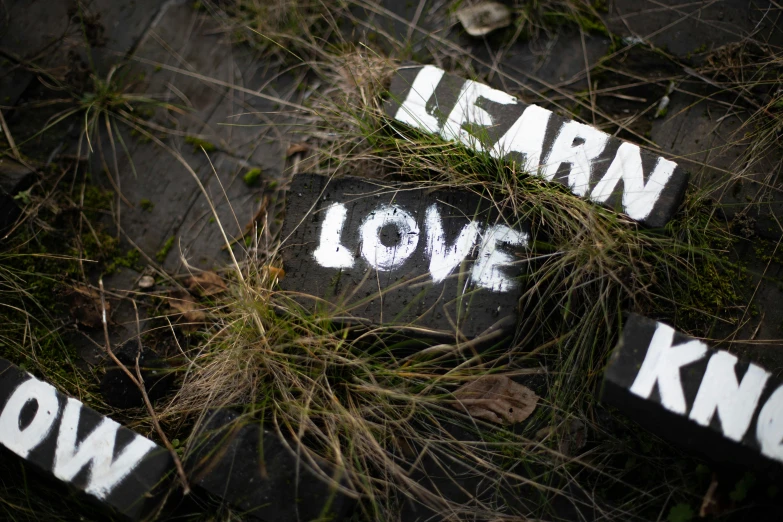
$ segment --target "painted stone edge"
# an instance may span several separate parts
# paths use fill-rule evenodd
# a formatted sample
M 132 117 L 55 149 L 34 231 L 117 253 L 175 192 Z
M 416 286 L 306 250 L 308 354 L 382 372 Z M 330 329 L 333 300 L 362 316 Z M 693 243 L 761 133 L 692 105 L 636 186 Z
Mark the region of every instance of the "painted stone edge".
M 284 218 L 281 230 L 281 237 L 286 238 L 293 234 L 298 225 L 294 225 L 289 216 L 289 206 L 298 186 L 303 185 L 308 186 L 315 181 L 322 191 L 329 183 L 356 183 L 379 189 L 411 189 L 422 192 L 424 197 L 430 197 L 436 194 L 462 195 L 478 199 L 484 199 L 474 193 L 454 187 L 450 188 L 436 188 L 420 187 L 410 182 L 370 179 L 351 175 L 334 177 L 304 172 L 295 174 L 286 193 L 284 201 Z M 499 317 L 478 334 L 469 337 L 476 347 L 491 346 L 502 338 L 513 334 L 518 322 L 518 308 L 511 313 Z M 384 323 L 384 327 L 394 331 L 398 335 L 417 339 L 423 342 L 449 343 L 454 341 L 454 331 L 425 326 L 415 326 L 392 323 L 388 324 Z M 334 318 L 336 323 L 348 328 L 360 330 L 377 327 L 380 323 L 371 319 L 347 315 Z M 290 288 L 287 279 L 283 278 L 280 282 L 280 289 L 285 292 L 290 291 L 296 292 L 295 301 L 309 309 L 312 305 L 325 303 L 322 297 L 311 295 L 304 291 Z M 531 223 L 529 219 L 523 219 L 521 228 L 526 234 L 531 235 Z M 290 255 L 290 248 L 281 248 L 284 267 Z M 486 211 L 495 212 L 494 208 L 487 202 Z M 278 307 L 277 312 L 284 315 L 288 314 L 282 307 Z
M 674 218 L 684 201 L 690 178 L 690 172 L 677 163 L 673 173 L 647 217 L 636 221 L 649 228 L 661 228 Z M 411 62 L 403 62 L 393 74 L 388 92 L 383 104 L 385 114 L 392 122 L 399 123 L 395 116 L 402 103 L 407 96 L 419 71 L 428 65 Z M 623 213 L 623 205 L 618 200 L 614 205 L 608 204 L 613 200 L 621 199 L 621 194 L 615 191 L 614 195 L 600 205 L 617 213 Z M 445 81 L 456 82 L 461 85 L 468 79 L 449 73 L 445 73 L 438 87 Z M 608 136 L 607 149 L 626 143 L 637 144 L 603 133 Z M 552 119 L 558 127 L 567 122 L 576 120 L 563 117 L 550 110 Z M 645 149 L 641 149 L 641 156 L 649 161 L 653 158 L 665 158 L 661 155 L 657 154 Z M 531 105 L 517 99 L 517 105 L 521 110 Z M 545 144 L 545 148 L 551 147 L 551 135 Z M 411 127 L 418 132 L 427 133 L 423 130 Z M 441 112 L 437 117 L 446 117 Z M 551 121 L 548 128 L 552 127 Z
M 161 508 L 166 498 L 166 493 L 175 473 L 173 461 L 168 451 L 141 435 L 118 423 L 114 443 L 120 438 L 126 438 L 130 441 L 139 438 L 147 440 L 153 446 L 136 464 L 133 469 L 118 482 L 103 500 L 89 493 L 84 489 L 59 478 L 54 475 L 53 466 L 48 466 L 39 460 L 22 457 L 3 445 L 3 450 L 43 473 L 47 478 L 76 492 L 92 505 L 97 506 L 103 510 L 131 521 L 146 520 Z M 5 380 L 16 381 L 17 387 L 31 380 L 51 386 L 50 384 L 23 370 L 6 359 L 0 358 L 0 384 Z M 121 503 L 115 495 L 120 494 L 124 485 L 130 487 L 130 483 L 135 477 L 140 468 L 144 471 L 152 471 L 156 477 L 151 484 L 147 477 L 142 477 L 146 491 L 135 500 Z M 83 403 L 54 389 L 59 404 L 74 400 L 80 404 L 80 418 L 89 417 L 93 419 L 113 419 L 99 413 Z M 50 432 L 36 447 L 40 446 L 51 439 L 57 440 L 63 412 L 61 407 L 50 428 Z M 0 414 L 4 411 L 12 392 L 7 396 L 0 396 Z M 84 472 L 85 468 L 91 467 L 95 464 L 91 461 L 83 465 L 77 476 Z
M 736 442 L 726 437 L 715 425 L 703 426 L 690 419 L 687 414 L 677 414 L 664 407 L 659 400 L 645 399 L 631 392 L 630 388 L 648 351 L 649 343 L 642 347 L 632 345 L 631 339 L 642 331 L 653 329 L 662 322 L 633 313 L 625 312 L 623 322 L 623 331 L 607 362 L 599 395 L 600 402 L 618 409 L 624 415 L 652 433 L 683 449 L 697 453 L 707 460 L 737 469 L 750 469 L 779 472 L 783 471 L 783 462 L 762 454 L 759 449 L 743 442 L 749 433 L 755 432 L 760 410 L 771 394 L 782 385 L 780 379 L 770 378 L 767 382 L 755 409 L 745 436 L 741 441 Z M 695 339 L 675 329 L 673 347 Z M 702 358 L 704 365 L 716 353 L 725 351 L 707 346 L 707 357 Z M 625 370 L 631 364 L 636 366 L 636 372 L 629 377 Z M 739 358 L 738 363 L 748 363 L 749 361 Z M 705 375 L 702 371 L 698 389 Z

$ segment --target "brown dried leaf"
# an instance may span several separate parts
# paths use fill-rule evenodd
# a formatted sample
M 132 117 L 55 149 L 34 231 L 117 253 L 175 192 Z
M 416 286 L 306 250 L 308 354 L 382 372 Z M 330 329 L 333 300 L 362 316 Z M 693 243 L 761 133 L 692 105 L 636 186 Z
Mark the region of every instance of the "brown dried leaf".
M 503 424 L 512 424 L 523 421 L 533 413 L 539 398 L 533 391 L 503 375 L 488 375 L 479 378 L 460 387 L 453 394 L 457 401 L 453 404 L 454 408 L 467 413 L 475 418 Z
M 296 143 L 289 146 L 286 152 L 286 156 L 289 157 L 293 156 L 294 154 L 307 152 L 311 148 L 307 144 L 303 143 Z
M 496 29 L 505 27 L 511 24 L 511 11 L 505 5 L 492 1 L 487 1 L 474 6 L 459 9 L 456 13 L 458 19 L 468 34 L 472 36 L 482 36 L 487 34 Z
M 174 311 L 182 314 L 183 330 L 192 331 L 198 328 L 198 323 L 205 322 L 206 315 L 201 306 L 192 295 L 182 292 L 169 298 L 169 305 Z
M 558 447 L 559 452 L 566 456 L 571 457 L 579 455 L 585 447 L 587 440 L 587 429 L 584 423 L 578 419 L 572 419 L 568 422 L 565 422 L 558 427 L 557 431 L 560 436 Z
M 263 270 L 268 278 L 272 281 L 282 279 L 285 275 L 284 269 L 268 265 L 263 266 Z
M 72 289 L 70 296 L 70 309 L 72 317 L 81 325 L 91 328 L 97 328 L 101 326 L 102 322 L 102 307 L 100 293 L 94 289 L 82 284 L 77 284 Z M 107 316 L 108 318 L 111 313 L 111 304 L 107 299 L 105 303 Z
M 212 296 L 226 290 L 227 285 L 219 275 L 211 271 L 205 271 L 187 278 L 184 282 L 190 292 L 197 295 L 204 296 Z

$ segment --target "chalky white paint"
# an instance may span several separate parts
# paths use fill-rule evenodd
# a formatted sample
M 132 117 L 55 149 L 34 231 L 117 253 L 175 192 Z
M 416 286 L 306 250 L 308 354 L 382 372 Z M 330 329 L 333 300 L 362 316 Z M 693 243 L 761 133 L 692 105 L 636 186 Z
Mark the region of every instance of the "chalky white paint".
M 428 65 L 423 67 L 417 75 L 406 98 L 397 111 L 394 119 L 433 134 L 439 132 L 439 123 L 436 117 L 428 113 L 426 109 L 427 102 L 432 96 L 445 73 L 445 71 L 433 66 Z
M 494 292 L 502 292 L 510 290 L 516 286 L 516 282 L 499 269 L 509 265 L 513 262 L 513 257 L 499 249 L 500 245 L 505 244 L 513 246 L 527 246 L 528 236 L 525 232 L 516 231 L 504 225 L 492 225 L 483 235 L 478 257 L 474 265 L 471 279 L 476 286 L 488 289 Z
M 552 112 L 534 105 L 530 105 L 490 150 L 490 155 L 498 160 L 513 152 L 525 155 L 525 170 L 532 174 L 537 174 L 540 166 L 547 126 Z
M 640 148 L 633 144 L 624 142 L 619 148 L 614 159 L 604 175 L 594 188 L 590 196 L 593 201 L 604 203 L 612 194 L 618 182 L 623 180 L 622 204 L 626 214 L 637 220 L 643 220 L 649 215 L 664 188 L 670 179 L 677 165 L 663 158 L 658 159 L 646 184 L 644 178 Z
M 685 415 L 687 408 L 680 377 L 680 368 L 701 359 L 707 351 L 707 346 L 702 342 L 694 340 L 672 348 L 674 330 L 666 324 L 658 323 L 647 352 L 646 356 L 630 390 L 634 394 L 648 400 L 657 382 L 662 405 L 671 412 Z
M 418 244 L 419 236 L 419 229 L 415 219 L 406 211 L 395 205 L 382 205 L 365 219 L 360 228 L 360 235 L 362 243 L 361 250 L 362 255 L 373 268 L 383 271 L 389 271 L 399 268 L 414 252 Z M 395 226 L 399 235 L 399 240 L 395 245 L 387 246 L 382 243 L 380 236 L 381 229 L 389 224 Z
M 604 150 L 610 136 L 597 129 L 574 121 L 564 123 L 544 160 L 543 142 L 551 112 L 531 104 L 496 143 L 489 148 L 490 155 L 500 159 L 514 151 L 526 156 L 525 169 L 535 174 L 540 164 L 545 179 L 551 182 L 563 162 L 570 165 L 568 185 L 577 196 L 587 197 L 590 190 L 591 177 L 595 160 Z M 395 113 L 395 119 L 427 132 L 440 135 L 448 140 L 457 140 L 471 148 L 483 150 L 483 144 L 462 127 L 466 124 L 488 127 L 494 123 L 490 114 L 477 105 L 481 98 L 508 105 L 517 103 L 515 97 L 470 80 L 463 82 L 457 102 L 441 127 L 436 117 L 426 111 L 426 105 L 446 73 L 442 69 L 429 65 L 420 69 L 405 100 Z M 676 168 L 677 164 L 659 157 L 645 184 L 638 147 L 624 142 L 620 147 L 607 172 L 588 196 L 593 200 L 602 204 L 610 197 L 618 182 L 623 179 L 623 209 L 633 219 L 644 220 L 649 216 Z M 575 139 L 581 142 L 574 145 Z
M 0 443 L 13 452 L 23 458 L 27 458 L 28 454 L 46 438 L 50 431 L 59 412 L 59 405 L 55 389 L 50 385 L 33 378 L 31 378 L 18 386 L 8 400 L 0 416 Z M 34 400 L 37 404 L 37 409 L 32 420 L 24 429 L 20 429 L 19 417 L 25 405 Z
M 319 241 L 319 245 L 313 253 L 314 258 L 319 265 L 328 268 L 349 268 L 353 267 L 354 261 L 354 257 L 348 249 L 341 244 L 341 237 L 347 214 L 347 209 L 345 205 L 341 203 L 335 203 L 328 208 L 324 214 Z
M 563 124 L 544 163 L 542 170 L 543 177 L 548 181 L 553 180 L 561 164 L 566 163 L 570 164 L 568 183 L 571 191 L 578 196 L 583 196 L 589 191 L 593 162 L 603 151 L 609 138 L 607 134 L 592 127 L 574 121 L 570 121 Z M 574 145 L 575 140 L 580 140 L 578 144 Z
M 735 371 L 737 358 L 727 352 L 717 351 L 710 359 L 688 418 L 704 426 L 708 426 L 717 410 L 723 434 L 727 437 L 738 442 L 742 440 L 749 426 L 762 392 L 770 374 L 754 364 L 750 364 L 740 383 L 738 383 Z
M 453 245 L 447 245 L 443 229 L 441 216 L 436 204 L 427 207 L 425 219 L 426 235 L 426 252 L 430 257 L 429 269 L 434 284 L 440 283 L 467 257 L 474 246 L 479 235 L 479 227 L 477 223 L 472 221 L 463 227 Z
M 463 84 L 456 103 L 447 118 L 441 131 L 441 136 L 447 140 L 456 140 L 470 147 L 481 148 L 481 142 L 463 128 L 464 124 L 486 127 L 490 127 L 494 124 L 491 115 L 477 104 L 481 98 L 501 104 L 508 105 L 515 105 L 518 101 L 513 97 L 501 91 L 493 89 L 483 84 L 468 80 Z
M 783 462 L 783 386 L 779 386 L 769 397 L 759 413 L 756 428 L 756 435 L 761 449 L 761 453 L 769 457 L 777 460 Z
M 53 471 L 54 475 L 63 481 L 71 481 L 85 465 L 90 465 L 89 479 L 85 491 L 101 499 L 105 498 L 114 488 L 121 481 L 136 467 L 146 454 L 155 447 L 154 443 L 143 437 L 137 436 L 125 447 L 117 458 L 113 458 L 116 435 L 119 425 L 107 417 L 85 438 L 77 443 L 77 432 L 82 404 L 73 398 L 68 398 L 67 403 L 62 415 L 59 435 L 57 441 Z

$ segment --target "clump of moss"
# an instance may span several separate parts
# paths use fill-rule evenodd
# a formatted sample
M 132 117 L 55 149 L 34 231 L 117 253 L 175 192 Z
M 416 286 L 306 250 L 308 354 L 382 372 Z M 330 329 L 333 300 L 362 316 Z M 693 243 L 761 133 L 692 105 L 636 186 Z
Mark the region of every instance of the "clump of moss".
M 122 267 L 133 269 L 138 269 L 140 260 L 140 251 L 131 248 L 125 255 L 117 256 L 106 263 L 105 273 L 112 273 Z
M 174 244 L 175 236 L 170 236 L 166 241 L 160 250 L 156 254 L 156 258 L 158 262 L 163 263 Z
M 213 152 L 217 149 L 215 145 L 207 141 L 194 136 L 185 136 L 185 142 L 192 145 L 195 152 L 199 151 L 202 147 L 204 151 L 208 152 Z
M 141 209 L 148 212 L 151 212 L 154 207 L 154 203 L 148 199 L 144 199 L 140 200 L 139 204 Z
M 261 177 L 262 171 L 260 168 L 253 168 L 246 173 L 243 178 L 244 182 L 249 186 L 254 186 L 258 185 Z

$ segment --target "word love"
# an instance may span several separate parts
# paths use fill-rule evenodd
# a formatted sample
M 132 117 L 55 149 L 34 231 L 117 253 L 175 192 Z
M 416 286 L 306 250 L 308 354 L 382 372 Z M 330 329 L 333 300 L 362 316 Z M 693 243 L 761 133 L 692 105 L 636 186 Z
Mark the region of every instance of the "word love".
M 761 464 L 767 459 L 783 464 L 783 385 L 772 378 L 769 372 L 754 364 L 740 361 L 728 352 L 709 349 L 705 343 L 677 333 L 670 326 L 631 314 L 624 329 L 620 345 L 615 349 L 606 372 L 602 400 L 617 407 L 641 424 L 677 443 L 702 451 L 715 461 L 728 460 L 744 465 Z
M 286 243 L 282 251 L 286 274 L 280 285 L 283 289 L 328 300 L 371 322 L 388 324 L 401 323 L 451 332 L 456 324 L 466 336 L 478 335 L 501 319 L 512 316 L 519 296 L 519 268 L 531 238 L 525 224 L 510 226 L 475 194 L 459 191 L 430 192 L 408 186 L 374 184 L 355 178 L 330 179 L 322 176 L 296 175 L 288 192 L 283 233 Z
M 500 267 L 509 265 L 513 260 L 509 254 L 500 251 L 499 244 L 522 246 L 527 245 L 527 234 L 513 230 L 506 225 L 498 224 L 486 228 L 482 234 L 482 225 L 473 220 L 463 226 L 453 244 L 447 244 L 443 228 L 443 220 L 437 204 L 432 204 L 426 210 L 425 218 L 426 240 L 425 254 L 429 257 L 429 271 L 434 283 L 440 283 L 462 264 L 475 248 L 478 238 L 482 236 L 480 249 L 470 277 L 474 285 L 498 292 L 507 291 L 515 286 L 515 281 L 501 272 Z M 400 269 L 416 250 L 419 243 L 420 231 L 416 218 L 398 205 L 381 204 L 363 220 L 359 230 L 361 255 L 372 268 L 382 271 L 390 271 Z M 335 203 L 326 209 L 321 229 L 319 245 L 312 255 L 317 263 L 326 268 L 354 268 L 355 255 L 340 243 L 348 211 L 344 203 Z M 380 231 L 387 226 L 396 228 L 399 239 L 390 245 L 384 244 Z
M 154 489 L 163 483 L 172 470 L 171 456 L 151 441 L 86 407 L 76 399 L 65 397 L 48 384 L 29 375 L 7 361 L 0 358 L 0 444 L 20 457 L 53 475 L 58 479 L 90 495 L 110 510 L 134 520 L 143 519 L 155 506 Z
M 518 162 L 530 173 L 568 186 L 574 194 L 623 212 L 632 218 L 651 227 L 661 227 L 673 216 L 682 200 L 687 184 L 687 174 L 673 162 L 641 150 L 637 145 L 616 139 L 593 127 L 558 117 L 550 111 L 534 105 L 524 105 L 508 94 L 473 81 L 446 74 L 440 68 L 429 66 L 402 66 L 393 77 L 390 98 L 385 104 L 386 114 L 398 121 L 425 132 L 437 134 L 449 141 L 458 141 L 468 147 L 486 152 L 495 158 L 504 158 Z

